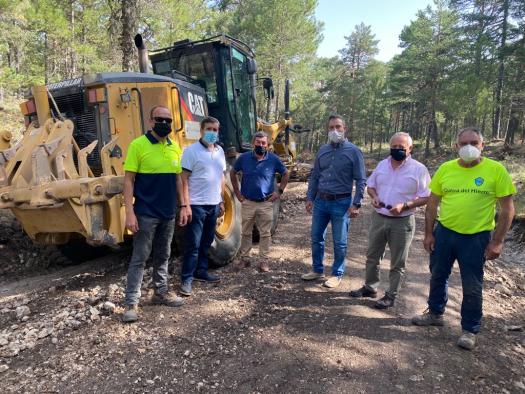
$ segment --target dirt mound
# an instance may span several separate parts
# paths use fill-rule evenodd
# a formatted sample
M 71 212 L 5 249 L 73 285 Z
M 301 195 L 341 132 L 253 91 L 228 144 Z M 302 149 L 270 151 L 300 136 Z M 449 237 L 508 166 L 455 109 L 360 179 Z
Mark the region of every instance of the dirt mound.
M 9 209 L 0 209 L 0 251 L 2 258 L 0 261 L 0 276 L 4 277 L 16 277 L 28 272 L 38 273 L 39 272 L 45 272 L 55 267 L 60 267 L 67 264 L 68 260 L 63 255 L 55 246 L 47 246 L 34 243 L 24 232 L 20 224 Z

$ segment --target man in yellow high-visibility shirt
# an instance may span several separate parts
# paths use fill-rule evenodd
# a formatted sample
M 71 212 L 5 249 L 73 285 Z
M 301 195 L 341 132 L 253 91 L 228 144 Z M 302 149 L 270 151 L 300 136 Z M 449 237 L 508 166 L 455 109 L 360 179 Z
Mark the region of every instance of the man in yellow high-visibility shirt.
M 133 234 L 133 251 L 128 270 L 125 297 L 126 310 L 122 317 L 123 322 L 130 323 L 139 319 L 138 310 L 145 263 L 153 249 L 153 273 L 152 277 L 155 290 L 152 302 L 173 307 L 181 306 L 184 302 L 181 298 L 168 292 L 168 265 L 175 225 L 177 199 L 182 202 L 181 170 L 181 150 L 178 144 L 168 138 L 172 130 L 172 116 L 170 110 L 166 107 L 159 105 L 151 108 L 149 121 L 150 131 L 132 141 L 128 148 L 124 166 L 125 173 L 123 194 L 125 203 L 126 214 L 125 225 Z
M 476 335 L 480 330 L 482 315 L 482 290 L 484 261 L 497 258 L 501 254 L 505 236 L 511 225 L 514 214 L 512 195 L 517 192 L 509 174 L 503 165 L 496 161 L 480 156 L 484 145 L 481 133 L 477 128 L 469 127 L 460 131 L 457 140 L 459 159 L 448 161 L 440 166 L 430 183 L 431 196 L 427 204 L 426 213 L 424 247 L 430 254 L 430 267 L 431 275 L 427 312 L 412 318 L 412 323 L 420 326 L 443 325 L 443 315 L 448 298 L 447 290 L 448 280 L 455 260 L 458 261 L 461 275 L 463 295 L 461 310 L 461 324 L 463 332 L 456 345 L 469 350 L 474 349 L 476 342 Z M 499 215 L 497 225 L 494 221 L 496 202 L 500 205 Z M 438 205 L 440 209 L 437 219 Z

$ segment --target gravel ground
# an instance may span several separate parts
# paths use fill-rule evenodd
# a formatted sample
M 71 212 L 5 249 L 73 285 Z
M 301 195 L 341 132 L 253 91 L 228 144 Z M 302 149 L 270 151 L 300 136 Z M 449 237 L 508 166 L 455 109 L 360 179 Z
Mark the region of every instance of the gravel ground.
M 120 324 L 127 254 L 110 255 L 91 262 L 38 276 L 25 272 L 21 279 L 8 276 L 0 280 L 0 379 L 2 392 L 53 392 L 76 393 L 95 392 L 152 393 L 229 392 L 252 393 L 388 393 L 423 392 L 512 393 L 525 392 L 525 279 L 523 246 L 509 244 L 502 259 L 487 263 L 484 297 L 484 324 L 477 348 L 472 353 L 456 348 L 455 342 L 459 333 L 459 306 L 461 291 L 457 267 L 452 278 L 445 327 L 420 328 L 410 325 L 410 316 L 424 310 L 428 284 L 428 257 L 422 247 L 422 215 L 418 214 L 418 228 L 409 259 L 406 279 L 395 307 L 385 312 L 371 308 L 373 301 L 350 299 L 347 292 L 362 285 L 370 208 L 365 206 L 361 215 L 352 222 L 349 239 L 347 273 L 340 287 L 334 290 L 324 289 L 320 283 L 304 283 L 299 276 L 310 269 L 309 233 L 311 217 L 304 212 L 305 184 L 291 184 L 284 197 L 282 220 L 274 240 L 270 273 L 262 274 L 250 267 L 238 273 L 228 266 L 217 272 L 224 278 L 219 285 L 196 284 L 193 295 L 184 306 L 176 309 L 150 305 L 150 275 L 146 275 L 139 323 L 131 325 Z M 388 253 L 382 268 L 382 290 L 387 286 Z M 1 253 L 1 263 L 14 264 L 13 256 Z M 171 282 L 176 290 L 178 283 L 176 273 Z M 36 264 L 47 268 L 49 261 Z M 331 262 L 331 246 L 326 259 Z M 175 260 L 175 273 L 181 264 Z M 4 241 L 4 253 L 10 243 Z

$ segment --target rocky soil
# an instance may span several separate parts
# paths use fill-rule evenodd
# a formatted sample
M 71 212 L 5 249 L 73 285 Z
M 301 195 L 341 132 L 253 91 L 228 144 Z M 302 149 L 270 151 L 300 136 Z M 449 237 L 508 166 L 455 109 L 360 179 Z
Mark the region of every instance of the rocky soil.
M 484 297 L 484 324 L 477 348 L 471 352 L 458 349 L 454 344 L 460 332 L 459 319 L 461 288 L 457 268 L 453 274 L 445 327 L 420 328 L 410 325 L 410 316 L 424 310 L 428 284 L 428 258 L 422 247 L 422 214 L 418 216 L 418 231 L 412 247 L 405 283 L 395 307 L 387 312 L 372 308 L 373 300 L 356 300 L 348 297 L 348 291 L 362 285 L 370 210 L 366 205 L 361 215 L 351 223 L 347 271 L 341 287 L 328 291 L 318 283 L 303 283 L 299 276 L 310 268 L 309 232 L 311 217 L 304 212 L 305 184 L 291 184 L 284 196 L 282 221 L 274 238 L 270 273 L 261 274 L 251 267 L 236 273 L 231 266 L 217 271 L 224 278 L 219 285 L 196 284 L 193 295 L 183 307 L 173 309 L 149 304 L 151 289 L 150 268 L 145 276 L 139 322 L 128 326 L 120 323 L 127 259 L 126 253 L 109 255 L 75 267 L 57 267 L 35 246 L 14 246 L 11 239 L 20 229 L 8 230 L 9 236 L 0 235 L 0 265 L 4 269 L 0 281 L 0 379 L 2 392 L 62 392 L 66 393 L 111 392 L 191 393 L 196 392 L 287 393 L 414 392 L 525 393 L 525 248 L 509 238 L 504 255 L 486 266 Z M 382 268 L 382 289 L 387 288 L 388 253 Z M 174 259 L 175 274 L 170 283 L 177 290 L 180 262 Z M 331 247 L 327 247 L 327 261 L 332 261 Z

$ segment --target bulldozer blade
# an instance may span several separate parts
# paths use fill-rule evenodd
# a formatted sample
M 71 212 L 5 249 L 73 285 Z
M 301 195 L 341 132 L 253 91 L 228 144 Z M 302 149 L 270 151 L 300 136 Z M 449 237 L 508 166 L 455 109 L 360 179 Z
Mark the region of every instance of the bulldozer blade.
M 98 140 L 95 140 L 87 146 L 79 151 L 77 154 L 78 160 L 79 173 L 80 177 L 84 178 L 89 176 L 89 167 L 87 161 L 87 155 L 91 154 L 93 150 L 96 146 L 98 144 Z

